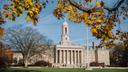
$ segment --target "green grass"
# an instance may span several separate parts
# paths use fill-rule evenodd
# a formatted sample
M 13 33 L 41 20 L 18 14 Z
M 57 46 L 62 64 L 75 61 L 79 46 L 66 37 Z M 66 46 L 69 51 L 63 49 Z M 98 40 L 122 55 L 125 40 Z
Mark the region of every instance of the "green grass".
M 8 68 L 10 69 L 4 69 L 0 70 L 0 72 L 128 72 L 128 69 L 97 69 L 89 70 L 85 70 L 81 68 L 14 68 L 16 69 L 12 68 Z

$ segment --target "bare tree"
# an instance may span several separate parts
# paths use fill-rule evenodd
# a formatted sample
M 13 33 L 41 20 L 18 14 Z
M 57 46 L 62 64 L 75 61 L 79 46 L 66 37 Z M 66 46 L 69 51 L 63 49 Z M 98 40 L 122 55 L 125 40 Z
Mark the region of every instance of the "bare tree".
M 23 57 L 24 66 L 26 67 L 28 66 L 28 62 L 31 57 L 37 54 L 41 54 L 42 53 L 46 50 L 50 48 L 49 46 L 52 44 L 52 41 L 48 39 L 47 38 L 47 37 L 40 34 L 40 33 L 33 29 L 29 27 L 24 27 L 20 26 L 22 27 L 18 26 L 20 27 L 11 28 L 7 29 L 4 39 L 7 43 L 8 41 L 12 48 L 13 48 L 22 53 Z

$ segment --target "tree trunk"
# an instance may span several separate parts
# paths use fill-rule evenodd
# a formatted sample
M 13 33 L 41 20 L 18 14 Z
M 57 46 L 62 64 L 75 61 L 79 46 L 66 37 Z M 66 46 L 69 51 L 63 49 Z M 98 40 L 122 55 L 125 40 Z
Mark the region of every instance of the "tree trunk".
M 26 59 L 24 59 L 24 67 L 27 68 L 28 66 L 28 60 Z

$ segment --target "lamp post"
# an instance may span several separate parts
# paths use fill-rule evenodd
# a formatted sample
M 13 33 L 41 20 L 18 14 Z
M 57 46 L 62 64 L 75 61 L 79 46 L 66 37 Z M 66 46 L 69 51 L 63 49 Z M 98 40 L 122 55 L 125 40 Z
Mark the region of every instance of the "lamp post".
M 86 47 L 87 45 L 86 52 L 86 67 L 88 70 L 89 66 L 89 51 L 88 38 L 88 28 L 87 26 L 86 35 Z
M 88 46 L 89 40 L 88 42 L 89 38 L 89 35 L 88 37 L 89 30 L 88 32 L 89 28 L 87 26 L 86 35 L 86 47 L 87 45 L 86 50 L 86 56 L 85 54 L 86 58 L 85 56 L 86 62 L 86 70 L 93 70 L 90 68 L 90 64 L 89 53 L 89 44 Z

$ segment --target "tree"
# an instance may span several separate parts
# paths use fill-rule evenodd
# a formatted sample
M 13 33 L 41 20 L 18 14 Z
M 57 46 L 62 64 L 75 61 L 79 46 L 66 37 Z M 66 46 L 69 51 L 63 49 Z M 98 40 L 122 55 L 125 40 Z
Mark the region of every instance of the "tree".
M 58 19 L 63 18 L 66 13 L 70 21 L 72 21 L 78 23 L 82 22 L 86 24 L 86 25 L 91 28 L 90 29 L 93 35 L 94 36 L 98 39 L 101 39 L 101 42 L 104 42 L 109 40 L 112 39 L 114 40 L 115 39 L 115 35 L 113 34 L 112 30 L 117 24 L 118 21 L 119 23 L 122 19 L 126 19 L 128 16 L 128 12 L 127 14 L 128 8 L 127 9 L 128 5 L 128 1 L 126 0 L 116 0 L 114 6 L 108 7 L 107 7 L 105 3 L 108 1 L 102 0 L 58 0 L 58 3 L 55 10 L 54 9 L 54 14 Z
M 112 29 L 116 26 L 118 21 L 120 25 L 120 21 L 127 19 L 128 15 L 128 0 L 115 0 L 115 4 L 114 5 L 110 7 L 106 5 L 107 0 L 58 0 L 58 2 L 55 9 L 53 14 L 59 19 L 63 18 L 67 13 L 67 15 L 69 20 L 74 22 L 77 23 L 85 23 L 90 29 L 93 35 L 94 36 L 98 39 L 101 39 L 102 43 L 103 42 L 107 41 L 111 39 L 115 39 L 115 35 L 113 34 Z M 38 17 L 42 9 L 42 5 L 44 9 L 48 4 L 49 1 L 52 1 L 50 0 L 11 0 L 11 4 L 6 4 L 3 6 L 4 10 L 3 13 L 5 17 L 11 20 L 15 20 L 15 18 L 21 16 L 23 13 L 24 11 L 26 14 L 26 21 L 32 21 L 35 25 L 38 21 Z
M 29 27 L 23 27 L 22 29 L 22 26 L 17 27 L 19 26 L 16 27 L 7 29 L 4 39 L 5 42 L 9 43 L 10 46 L 11 44 L 12 49 L 13 47 L 15 51 L 16 50 L 22 53 L 23 57 L 23 61 L 26 68 L 28 66 L 28 62 L 31 57 L 35 55 L 41 54 L 42 53 L 46 50 L 50 48 L 49 47 L 52 43 L 52 41 L 48 39 L 44 36 L 40 34 L 40 33 L 33 29 Z
M 116 41 L 109 41 L 106 43 L 104 45 L 112 49 L 110 56 L 111 65 L 114 66 L 120 66 L 127 67 L 128 65 L 128 32 L 121 31 L 117 31 L 119 32 L 115 35 L 118 35 L 116 37 Z
M 128 49 L 123 46 L 123 43 L 119 43 L 117 44 L 116 44 L 114 48 L 112 50 L 110 54 L 110 61 L 112 66 L 120 66 L 127 67 L 128 65 Z

